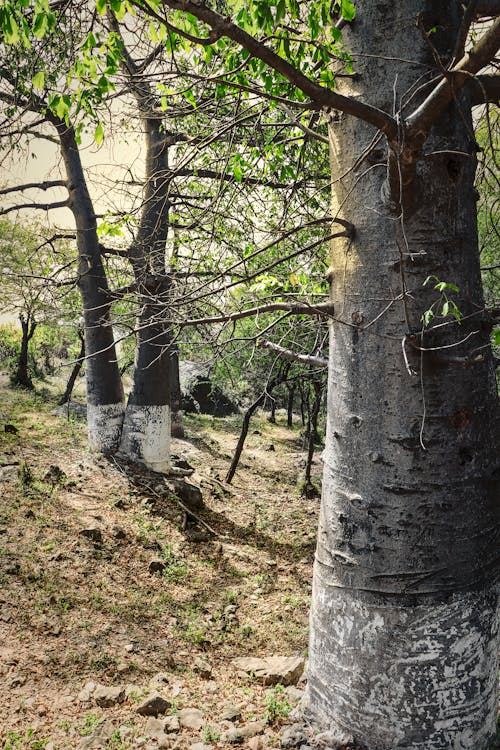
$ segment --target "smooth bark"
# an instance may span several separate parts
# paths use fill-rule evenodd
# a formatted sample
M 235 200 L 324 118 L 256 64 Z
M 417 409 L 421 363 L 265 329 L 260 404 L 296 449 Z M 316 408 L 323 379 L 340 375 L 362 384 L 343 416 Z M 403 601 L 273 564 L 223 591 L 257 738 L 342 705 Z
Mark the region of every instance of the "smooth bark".
M 402 748 L 409 750 L 488 750 L 495 732 L 498 696 L 497 686 L 498 604 L 495 588 L 499 563 L 498 401 L 480 278 L 474 187 L 475 157 L 470 101 L 463 90 L 440 116 L 419 154 L 413 182 L 399 186 L 406 200 L 387 193 L 387 146 L 382 141 L 370 151 L 374 130 L 355 118 L 341 117 L 330 129 L 334 216 L 339 207 L 356 228 L 353 241 L 332 243 L 331 297 L 339 316 L 331 325 L 328 416 L 321 515 L 314 575 L 308 691 L 310 716 L 338 738 L 351 733 L 371 750 Z M 444 2 L 438 8 L 422 2 L 371 2 L 359 3 L 355 26 L 344 35 L 355 56 L 359 78 L 348 83 L 350 95 L 369 98 L 376 106 L 389 111 L 434 63 L 432 53 L 415 24 L 418 13 L 437 30 L 431 40 L 444 60 L 452 54 L 462 11 L 459 2 Z M 449 292 L 463 316 L 460 324 L 451 316 L 439 317 L 445 300 L 434 287 L 438 280 L 458 285 L 459 293 Z M 456 355 L 467 358 L 477 350 L 485 355 L 469 366 L 456 365 Z M 431 306 L 438 317 L 424 330 L 422 316 Z M 338 182 L 365 149 L 368 158 Z
M 69 195 L 69 204 L 75 220 L 78 255 L 78 285 L 82 296 L 85 337 L 88 429 L 90 446 L 99 452 L 107 453 L 116 449 L 120 439 L 124 409 L 124 394 L 117 361 L 111 317 L 111 298 L 101 255 L 93 206 L 88 190 L 73 127 L 51 117 L 53 123 L 57 129 L 60 141 L 60 146 L 66 170 Z

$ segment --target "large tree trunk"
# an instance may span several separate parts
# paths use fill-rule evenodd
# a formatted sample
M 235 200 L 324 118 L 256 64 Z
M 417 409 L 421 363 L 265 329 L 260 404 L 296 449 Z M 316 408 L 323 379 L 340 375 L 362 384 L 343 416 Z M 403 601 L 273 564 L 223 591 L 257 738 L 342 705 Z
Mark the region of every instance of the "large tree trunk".
M 90 446 L 99 452 L 107 453 L 116 449 L 119 445 L 124 411 L 124 394 L 117 361 L 111 318 L 111 300 L 105 271 L 99 247 L 94 210 L 87 187 L 74 132 L 72 128 L 52 117 L 60 137 L 61 151 L 65 164 L 69 187 L 70 205 L 76 224 L 78 255 L 79 288 L 82 296 L 85 333 L 88 431 Z
M 351 733 L 371 750 L 402 748 L 409 750 L 488 750 L 495 731 L 498 700 L 497 682 L 498 608 L 494 586 L 498 567 L 498 402 L 480 279 L 474 188 L 475 157 L 470 104 L 462 92 L 433 129 L 417 165 L 417 178 L 406 190 L 402 221 L 385 199 L 387 146 L 382 137 L 373 145 L 374 129 L 345 115 L 330 126 L 333 175 L 333 216 L 339 211 L 356 226 L 354 241 L 336 240 L 332 251 L 331 293 L 338 317 L 331 325 L 328 419 L 321 516 L 314 574 L 308 692 L 311 717 L 339 737 Z M 450 58 L 461 15 L 461 3 L 450 0 L 439 4 L 409 0 L 397 3 L 368 0 L 358 4 L 356 21 L 344 37 L 354 52 L 359 79 L 350 82 L 350 92 L 389 112 L 436 71 L 431 51 L 415 24 L 419 12 L 445 62 Z M 464 318 L 459 326 L 450 315 L 422 335 L 422 314 L 434 304 L 437 314 L 443 307 L 433 283 L 423 286 L 428 275 L 459 286 L 459 293 L 450 292 Z M 365 148 L 365 158 L 354 166 Z

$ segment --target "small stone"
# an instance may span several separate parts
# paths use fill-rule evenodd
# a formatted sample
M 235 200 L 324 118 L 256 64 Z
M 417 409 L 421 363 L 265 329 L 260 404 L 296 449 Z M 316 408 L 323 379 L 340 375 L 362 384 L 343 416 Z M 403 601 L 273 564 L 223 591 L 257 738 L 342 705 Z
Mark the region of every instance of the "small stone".
M 97 705 L 101 707 L 111 707 L 124 701 L 125 696 L 125 691 L 122 686 L 108 687 L 102 685 L 98 685 L 93 692 L 93 697 Z
M 175 715 L 165 717 L 165 731 L 171 733 L 179 731 L 180 727 L 180 723 L 178 717 Z
M 80 535 L 90 539 L 93 543 L 98 545 L 102 544 L 103 540 L 102 532 L 99 527 L 89 527 L 80 530 Z
M 286 726 L 282 729 L 280 736 L 280 743 L 282 748 L 297 748 L 307 743 L 307 737 L 304 731 L 304 725 L 299 723 Z
M 193 670 L 197 673 L 203 678 L 207 679 L 211 676 L 212 672 L 212 666 L 205 660 L 200 657 L 196 657 L 193 663 Z
M 80 702 L 84 703 L 90 701 L 93 693 L 97 686 L 95 682 L 90 681 L 85 684 L 83 689 L 78 693 L 77 698 Z
M 147 721 L 144 730 L 144 734 L 148 737 L 155 739 L 157 739 L 164 734 L 165 724 L 165 720 L 160 719 L 150 716 Z
M 303 657 L 292 657 L 272 656 L 263 658 L 249 657 L 243 657 L 232 660 L 232 663 L 237 669 L 246 673 L 251 673 L 265 685 L 270 685 L 279 684 L 288 685 L 295 684 L 303 673 L 305 661 Z
M 123 742 L 132 736 L 133 732 L 132 728 L 126 725 L 121 725 L 119 728 L 119 736 L 121 741 Z
M 218 687 L 217 683 L 213 680 L 206 682 L 205 689 L 205 691 L 212 694 L 218 692 Z
M 261 721 L 255 721 L 241 727 L 232 727 L 225 732 L 222 733 L 221 740 L 230 744 L 237 744 L 241 743 L 245 740 L 256 736 L 263 733 L 265 729 L 265 723 Z
M 83 737 L 76 749 L 78 750 L 88 750 L 92 748 L 98 748 L 107 747 L 108 741 L 114 733 L 115 727 L 112 721 L 106 719 L 97 726 L 91 736 Z
M 194 743 L 189 746 L 189 750 L 213 750 L 213 746 L 212 745 L 208 745 L 201 742 L 197 742 L 195 743 Z
M 266 449 L 266 451 L 271 452 L 275 452 L 276 449 L 275 448 L 274 444 L 270 444 Z
M 153 575 L 156 573 L 162 574 L 165 569 L 165 563 L 161 560 L 155 559 L 150 562 L 148 568 L 150 574 Z
M 297 705 L 302 699 L 304 696 L 304 692 L 293 685 L 289 685 L 291 686 L 286 687 L 285 692 L 289 703 L 293 706 Z
M 186 708 L 178 711 L 178 718 L 181 726 L 187 728 L 198 730 L 202 727 L 204 722 L 202 713 L 199 709 L 193 708 Z
M 158 745 L 159 750 L 166 750 L 170 748 L 178 747 L 178 739 L 177 735 L 173 734 L 164 734 L 157 739 Z
M 171 703 L 160 695 L 158 694 L 153 694 L 141 703 L 136 709 L 136 710 L 140 715 L 157 717 L 158 715 L 163 714 L 171 707 Z
M 263 740 L 261 736 L 254 736 L 248 740 L 248 748 L 251 750 L 263 750 L 264 744 Z
M 227 704 L 229 705 L 224 706 L 221 713 L 221 720 L 230 721 L 235 721 L 240 720 L 242 715 L 241 710 L 238 706 L 231 704 Z

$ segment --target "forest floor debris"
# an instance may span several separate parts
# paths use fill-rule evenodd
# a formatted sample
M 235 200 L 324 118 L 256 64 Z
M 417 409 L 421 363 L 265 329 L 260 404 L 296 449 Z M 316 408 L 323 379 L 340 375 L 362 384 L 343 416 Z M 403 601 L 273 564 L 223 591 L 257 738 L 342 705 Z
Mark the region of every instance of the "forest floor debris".
M 226 486 L 223 479 L 237 440 L 241 418 L 185 417 L 186 438 L 173 440 L 173 453 L 195 469 L 192 479 L 202 490 L 205 507 L 197 512 L 216 536 L 197 524 L 163 493 L 150 490 L 163 481 L 156 475 L 134 477 L 118 464 L 91 453 L 86 446 L 85 422 L 53 414 L 56 401 L 49 388 L 37 395 L 9 388 L 5 377 L 0 382 L 0 395 L 5 423 L 15 425 L 16 431 L 0 429 L 0 650 L 0 747 L 4 750 L 70 750 L 99 747 L 115 750 L 171 748 L 230 748 L 235 742 L 254 749 L 280 746 L 280 729 L 302 693 L 297 687 L 267 686 L 251 672 L 236 668 L 232 660 L 244 657 L 305 657 L 313 556 L 319 503 L 300 496 L 303 456 L 299 426 L 288 429 L 283 415 L 274 426 L 262 415 L 256 418 L 232 486 Z M 321 467 L 318 459 L 313 467 L 318 481 Z M 272 441 L 276 451 L 265 450 Z

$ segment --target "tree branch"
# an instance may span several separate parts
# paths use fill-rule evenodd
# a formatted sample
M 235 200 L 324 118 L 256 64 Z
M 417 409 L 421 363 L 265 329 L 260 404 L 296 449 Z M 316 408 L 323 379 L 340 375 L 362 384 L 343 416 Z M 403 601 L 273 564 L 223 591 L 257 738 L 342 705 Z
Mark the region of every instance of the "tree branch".
M 423 141 L 433 125 L 444 111 L 458 91 L 477 73 L 491 62 L 500 47 L 500 18 L 497 18 L 474 46 L 440 82 L 423 102 L 406 120 L 409 140 Z
M 472 106 L 478 106 L 487 103 L 498 103 L 500 100 L 500 74 L 484 74 L 473 77 L 467 85 L 471 92 L 471 102 Z
M 69 200 L 65 200 L 63 201 L 55 202 L 47 204 L 29 203 L 21 204 L 17 204 L 13 206 L 0 210 L 0 215 L 4 215 L 16 210 L 33 209 L 41 210 L 46 211 L 67 207 L 69 206 Z
M 259 340 L 257 343 L 258 348 L 263 348 L 268 349 L 278 354 L 279 356 L 308 365 L 315 367 L 326 368 L 328 367 L 328 359 L 322 357 L 310 355 L 304 355 L 285 348 L 267 340 Z
M 32 189 L 39 189 L 45 191 L 51 188 L 56 187 L 67 187 L 66 181 L 62 180 L 56 180 L 52 181 L 46 181 L 35 183 L 28 183 L 17 186 L 6 188 L 0 189 L 0 195 L 4 195 L 15 192 L 21 192 L 25 190 Z
M 316 315 L 329 316 L 334 314 L 334 306 L 329 303 L 321 303 L 317 305 L 309 305 L 305 304 L 299 305 L 294 305 L 287 303 L 272 303 L 225 315 L 215 316 L 197 319 L 193 319 L 182 321 L 178 324 L 181 327 L 192 326 L 202 324 L 210 324 L 234 321 L 248 317 L 271 312 L 284 311 L 294 315 Z
M 500 15 L 500 0 L 481 0 L 477 3 L 476 14 L 479 17 L 492 17 Z
M 396 137 L 398 131 L 398 127 L 395 119 L 387 113 L 377 108 L 352 98 L 344 96 L 321 86 L 306 76 L 290 63 L 229 19 L 212 10 L 199 0 L 162 0 L 165 7 L 190 13 L 205 23 L 220 36 L 224 36 L 236 42 L 250 53 L 254 57 L 263 61 L 300 90 L 321 108 L 329 108 L 339 110 L 356 117 L 376 127 L 391 138 Z M 141 4 L 141 9 L 152 15 L 153 11 Z

